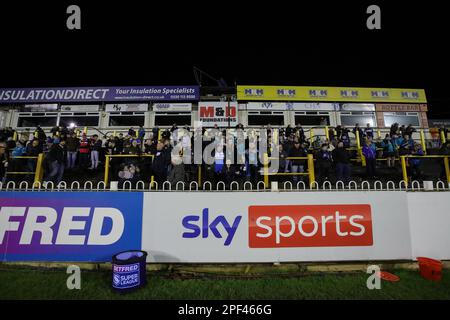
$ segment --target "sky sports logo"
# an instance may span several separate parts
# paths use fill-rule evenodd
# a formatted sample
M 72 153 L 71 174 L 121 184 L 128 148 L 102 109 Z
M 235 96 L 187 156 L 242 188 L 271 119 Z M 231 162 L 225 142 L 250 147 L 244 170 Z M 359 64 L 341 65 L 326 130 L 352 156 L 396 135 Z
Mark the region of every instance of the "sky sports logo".
M 369 246 L 373 245 L 371 210 L 370 205 L 364 204 L 356 205 L 292 205 L 270 206 L 249 206 L 249 248 L 296 247 L 324 247 L 347 246 Z
M 351 246 L 373 246 L 371 207 L 367 204 L 340 205 L 274 205 L 250 206 L 248 210 L 248 244 L 250 248 L 302 247 L 328 247 Z M 182 238 L 207 238 L 212 237 L 223 240 L 223 246 L 231 245 L 241 223 L 242 216 L 238 215 L 229 219 L 224 215 L 212 215 L 208 208 L 204 208 L 201 215 L 190 215 L 183 218 L 182 224 L 186 231 L 182 233 Z

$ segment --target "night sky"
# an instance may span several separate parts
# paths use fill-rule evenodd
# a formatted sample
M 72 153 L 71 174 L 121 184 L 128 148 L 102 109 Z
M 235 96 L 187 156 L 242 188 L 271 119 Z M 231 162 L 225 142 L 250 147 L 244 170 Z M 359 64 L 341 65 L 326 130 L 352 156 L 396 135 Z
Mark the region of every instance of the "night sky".
M 211 1 L 207 2 L 191 1 L 176 2 L 172 1 L 129 1 L 123 3 L 95 1 L 54 2 L 34 1 L 0 5 L 1 58 L 0 87 L 123 85 L 179 85 L 196 84 L 193 74 L 194 65 L 216 78 L 224 78 L 228 85 L 243 84 L 304 85 L 421 88 L 426 90 L 430 108 L 430 118 L 450 118 L 450 85 L 447 81 L 450 69 L 448 41 L 450 27 L 443 2 L 421 5 L 406 1 L 395 1 L 396 5 L 380 2 L 350 3 L 342 1 L 326 2 L 317 0 L 308 5 L 305 1 Z M 66 27 L 66 9 L 69 4 L 79 4 L 82 11 L 82 31 L 69 31 Z M 369 4 L 378 4 L 381 8 L 382 30 L 367 30 L 366 25 L 366 9 Z M 205 78 L 204 86 L 217 84 Z

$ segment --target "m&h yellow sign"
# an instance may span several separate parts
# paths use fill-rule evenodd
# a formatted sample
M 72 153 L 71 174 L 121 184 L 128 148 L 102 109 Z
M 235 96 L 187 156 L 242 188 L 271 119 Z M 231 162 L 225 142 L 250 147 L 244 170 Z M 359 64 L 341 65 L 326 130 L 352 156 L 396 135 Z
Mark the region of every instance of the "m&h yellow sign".
M 238 100 L 253 101 L 308 101 L 347 102 L 370 102 L 413 103 L 427 103 L 424 89 L 408 89 L 386 88 L 367 88 L 345 87 L 320 87 L 298 86 L 237 86 L 237 96 Z

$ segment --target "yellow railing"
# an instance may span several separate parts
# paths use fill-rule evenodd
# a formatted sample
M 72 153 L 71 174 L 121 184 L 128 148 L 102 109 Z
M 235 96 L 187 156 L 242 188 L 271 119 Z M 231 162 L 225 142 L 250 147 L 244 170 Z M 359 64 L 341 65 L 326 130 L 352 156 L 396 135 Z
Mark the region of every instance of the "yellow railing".
M 41 153 L 37 156 L 15 156 L 10 158 L 13 159 L 36 159 L 36 167 L 35 171 L 32 172 L 20 171 L 13 172 L 9 171 L 6 172 L 7 175 L 30 175 L 34 174 L 34 184 L 39 183 L 41 183 L 43 178 L 43 167 L 44 153 Z
M 359 130 L 356 130 L 356 138 L 357 146 L 358 158 L 361 162 L 361 164 L 363 167 L 366 166 L 366 161 L 364 156 L 362 152 L 361 140 L 359 134 Z
M 263 172 L 265 189 L 269 187 L 269 176 L 274 175 L 278 175 L 283 176 L 281 175 L 290 176 L 298 175 L 300 176 L 304 175 L 309 177 L 310 186 L 315 182 L 314 161 L 313 155 L 309 154 L 305 157 L 288 157 L 284 159 L 289 160 L 307 160 L 307 172 L 297 173 L 289 172 L 283 172 L 269 173 L 269 160 L 275 160 L 280 158 L 273 157 L 269 157 L 265 152 L 263 160 Z
M 409 179 L 407 169 L 407 163 L 406 159 L 409 158 L 440 158 L 444 160 L 444 164 L 447 181 L 449 183 L 450 181 L 449 156 L 445 155 L 431 155 L 425 156 L 427 155 L 421 156 L 417 155 L 405 155 L 400 157 L 402 171 L 403 179 L 407 185 Z
M 358 160 L 360 160 L 362 165 L 362 166 L 366 166 L 366 163 L 365 158 L 362 152 L 362 148 L 358 130 L 357 132 L 356 130 L 356 138 L 357 146 L 356 148 L 358 152 Z M 426 156 L 427 151 L 425 139 L 425 135 L 423 129 L 421 129 L 419 133 L 420 133 L 420 143 L 423 151 Z M 377 148 L 377 151 L 382 150 L 382 148 Z M 379 160 L 387 160 L 385 159 L 376 159 Z M 351 148 L 347 148 L 348 151 Z
M 114 155 L 106 154 L 105 157 L 105 168 L 104 179 L 105 187 L 108 183 L 109 179 L 109 173 L 110 159 L 113 158 L 145 158 L 145 157 L 154 159 L 154 155 L 147 154 L 137 155 L 125 155 L 127 154 Z M 152 186 L 154 180 L 154 176 L 152 174 L 150 182 Z

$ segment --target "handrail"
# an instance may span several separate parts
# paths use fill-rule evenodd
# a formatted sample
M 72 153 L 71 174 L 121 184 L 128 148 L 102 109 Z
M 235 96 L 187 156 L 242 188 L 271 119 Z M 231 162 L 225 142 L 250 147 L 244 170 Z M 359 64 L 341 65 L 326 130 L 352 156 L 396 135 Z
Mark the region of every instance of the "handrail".
M 418 181 L 414 180 L 409 188 L 402 179 L 397 185 L 394 181 L 390 180 L 383 183 L 379 180 L 375 181 L 372 188 L 370 182 L 366 180 L 359 183 L 351 179 L 346 186 L 343 181 L 338 181 L 334 184 L 329 181 L 325 181 L 321 186 L 315 181 L 307 188 L 305 182 L 299 181 L 295 187 L 290 180 L 282 183 L 283 189 L 277 190 L 286 192 L 291 191 L 303 192 L 314 191 L 332 191 L 336 192 L 349 191 L 422 191 L 423 189 Z M 226 185 L 223 181 L 216 182 L 215 189 L 210 181 L 206 181 L 203 185 L 203 190 L 199 190 L 197 183 L 192 181 L 188 190 L 184 182 L 179 182 L 175 185 L 167 181 L 163 184 L 162 188 L 144 189 L 144 181 L 140 180 L 134 186 L 130 181 L 126 181 L 120 191 L 143 191 L 147 192 L 160 191 L 166 192 L 173 191 L 202 192 L 215 191 L 219 192 L 230 191 L 266 191 L 263 181 L 259 181 L 254 189 L 250 181 L 246 181 L 242 186 L 236 181 L 231 182 L 229 190 Z M 47 181 L 42 184 L 23 181 L 17 184 L 15 181 L 10 181 L 5 185 L 0 182 L 0 191 L 30 191 L 35 192 L 56 191 L 60 192 L 93 191 L 97 192 L 110 191 L 105 186 L 103 181 L 98 182 L 96 186 L 90 181 L 86 182 L 82 188 L 78 187 L 80 182 L 76 181 L 69 186 L 66 181 L 62 181 L 56 185 L 51 181 Z M 443 181 L 438 181 L 433 184 L 433 191 L 450 191 L 450 185 L 446 185 Z M 180 183 L 183 187 L 179 187 Z M 194 188 L 191 187 L 194 183 Z
M 36 167 L 35 171 L 6 171 L 5 175 L 33 175 L 34 173 L 34 182 L 37 183 L 37 182 L 41 183 L 43 178 L 43 161 L 45 156 L 44 153 L 41 153 L 37 156 L 12 156 L 11 159 L 36 159 Z
M 401 156 L 400 156 L 402 172 L 403 180 L 407 185 L 408 183 L 408 178 L 409 180 L 407 169 L 407 164 L 406 159 L 409 158 L 440 158 L 444 160 L 444 165 L 447 181 L 448 182 L 450 182 L 450 172 L 449 159 L 450 155 L 403 155 Z
M 269 188 L 269 176 L 274 175 L 288 175 L 297 176 L 295 175 L 301 176 L 306 175 L 309 177 L 309 181 L 310 185 L 315 181 L 314 164 L 314 159 L 312 154 L 309 154 L 305 157 L 287 157 L 286 160 L 307 160 L 307 171 L 305 172 L 292 173 L 292 172 L 286 173 L 288 172 L 282 172 L 284 173 L 278 172 L 274 173 L 269 171 L 268 165 L 270 160 L 280 159 L 277 157 L 268 157 L 268 153 L 264 153 L 263 160 L 263 172 L 265 188 Z

